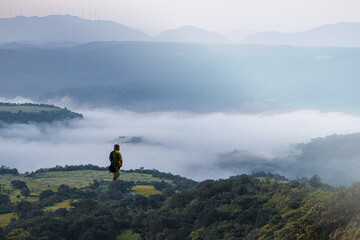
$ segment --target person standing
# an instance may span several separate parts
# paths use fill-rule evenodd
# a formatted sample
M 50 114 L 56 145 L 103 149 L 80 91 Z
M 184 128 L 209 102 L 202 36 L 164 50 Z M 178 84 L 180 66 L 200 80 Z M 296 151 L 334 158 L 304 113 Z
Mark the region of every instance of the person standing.
M 119 144 L 115 144 L 114 146 L 114 150 L 110 153 L 109 159 L 111 163 L 111 165 L 117 170 L 114 173 L 113 181 L 116 181 L 117 179 L 120 175 L 120 169 L 122 166 L 122 162 L 123 162 L 121 153 L 118 151 L 120 151 L 120 147 Z

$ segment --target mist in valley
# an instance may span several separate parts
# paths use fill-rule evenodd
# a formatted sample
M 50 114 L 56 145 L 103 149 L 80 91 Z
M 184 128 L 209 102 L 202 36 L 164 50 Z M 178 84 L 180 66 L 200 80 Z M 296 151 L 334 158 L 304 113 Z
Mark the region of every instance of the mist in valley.
M 102 166 L 108 166 L 108 155 L 117 139 L 122 136 L 128 139 L 136 136 L 137 141 L 119 142 L 124 159 L 123 169 L 135 169 L 143 167 L 181 175 L 197 180 L 226 178 L 230 176 L 261 171 L 278 173 L 292 179 L 318 174 L 326 181 L 334 185 L 347 184 L 360 179 L 360 175 L 353 171 L 349 178 L 348 173 L 355 165 L 359 151 L 353 148 L 348 159 L 337 156 L 317 159 L 318 164 L 324 165 L 316 167 L 310 156 L 300 162 L 301 153 L 306 151 L 301 146 L 311 143 L 317 138 L 335 134 L 349 134 L 360 131 L 360 116 L 336 112 L 322 112 L 314 110 L 301 110 L 286 112 L 267 112 L 255 114 L 246 114 L 238 112 L 195 113 L 182 111 L 141 113 L 128 111 L 115 108 L 91 108 L 71 109 L 84 114 L 84 119 L 66 122 L 31 124 L 11 124 L 0 129 L 0 154 L 1 164 L 18 169 L 22 172 L 61 165 L 92 164 Z M 9 101 L 30 101 L 19 97 Z M 336 145 L 341 151 L 341 145 L 344 139 L 340 139 Z M 65 100 L 56 104 L 61 105 L 69 102 Z M 332 179 L 329 173 L 336 173 Z

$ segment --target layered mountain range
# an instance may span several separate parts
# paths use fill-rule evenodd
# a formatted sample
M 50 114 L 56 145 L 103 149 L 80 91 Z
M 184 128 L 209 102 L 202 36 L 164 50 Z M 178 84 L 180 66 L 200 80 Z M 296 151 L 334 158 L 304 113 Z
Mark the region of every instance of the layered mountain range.
M 52 15 L 44 17 L 28 17 L 20 16 L 12 18 L 0 18 L 0 42 L 5 43 L 13 42 L 30 43 L 36 43 L 71 42 L 82 43 L 96 41 L 146 41 L 169 42 L 204 43 L 230 43 L 251 44 L 274 45 L 315 46 L 360 46 L 360 23 L 340 23 L 323 25 L 306 31 L 289 33 L 275 32 L 262 32 L 254 30 L 235 30 L 219 33 L 192 26 L 185 26 L 175 29 L 167 30 L 154 37 L 149 36 L 143 32 L 127 26 L 112 21 L 96 20 L 90 20 L 68 15 Z

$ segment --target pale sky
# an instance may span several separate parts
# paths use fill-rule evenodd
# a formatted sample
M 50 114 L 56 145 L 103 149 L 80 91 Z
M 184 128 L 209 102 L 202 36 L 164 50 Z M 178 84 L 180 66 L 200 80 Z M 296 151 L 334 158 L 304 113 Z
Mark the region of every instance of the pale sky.
M 186 25 L 190 25 L 214 31 L 223 31 L 236 29 L 249 30 L 271 30 L 287 32 L 306 30 L 320 25 L 341 22 L 360 22 L 360 0 L 60 0 L 0 0 L 0 18 L 17 16 L 21 14 L 25 16 L 44 16 L 54 14 L 69 14 L 92 19 L 111 20 L 132 27 L 136 27 L 151 30 L 161 30 L 177 28 Z

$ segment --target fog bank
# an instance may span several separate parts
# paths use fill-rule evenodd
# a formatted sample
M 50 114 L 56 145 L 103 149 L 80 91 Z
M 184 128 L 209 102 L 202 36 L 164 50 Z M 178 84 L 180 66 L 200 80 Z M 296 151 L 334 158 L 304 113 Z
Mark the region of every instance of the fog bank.
M 84 120 L 62 123 L 29 125 L 23 124 L 13 124 L 0 129 L 0 153 L 1 165 L 17 168 L 20 172 L 31 171 L 41 168 L 58 165 L 93 164 L 101 166 L 108 166 L 108 155 L 112 148 L 111 141 L 121 136 L 141 136 L 149 141 L 162 143 L 158 145 L 136 144 L 126 143 L 121 145 L 121 150 L 124 160 L 124 169 L 131 169 L 143 167 L 182 175 L 197 180 L 225 178 L 231 175 L 245 173 L 250 169 L 242 169 L 241 164 L 237 170 L 222 169 L 217 166 L 222 163 L 219 154 L 233 151 L 234 149 L 245 150 L 268 159 L 288 152 L 290 147 L 298 143 L 308 143 L 312 138 L 321 137 L 333 134 L 346 134 L 360 131 L 360 116 L 336 112 L 321 112 L 314 110 L 302 110 L 280 113 L 245 114 L 237 113 L 223 113 L 199 114 L 184 112 L 135 113 L 121 110 L 117 111 L 108 109 L 71 109 L 84 114 Z

